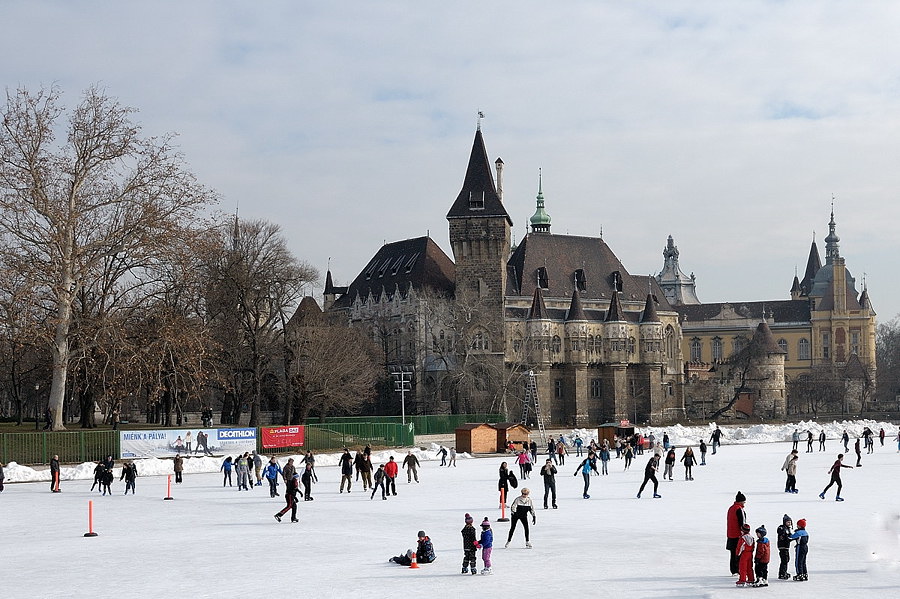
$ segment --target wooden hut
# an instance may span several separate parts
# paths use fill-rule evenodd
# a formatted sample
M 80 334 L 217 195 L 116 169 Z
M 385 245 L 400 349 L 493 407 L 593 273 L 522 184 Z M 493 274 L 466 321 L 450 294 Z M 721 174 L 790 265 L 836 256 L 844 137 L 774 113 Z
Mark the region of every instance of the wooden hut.
M 523 441 L 527 443 L 530 439 L 530 429 L 526 426 L 520 423 L 510 422 L 496 423 L 493 426 L 496 431 L 496 440 L 495 440 L 497 451 L 502 452 L 506 450 L 507 445 L 511 440 L 519 449 Z
M 497 450 L 497 432 L 491 425 L 484 423 L 465 423 L 455 429 L 456 447 L 457 452 L 480 453 L 495 453 Z
M 616 436 L 626 438 L 634 434 L 635 428 L 627 421 L 604 423 L 597 428 L 598 440 L 598 444 L 607 439 L 610 448 L 614 448 Z

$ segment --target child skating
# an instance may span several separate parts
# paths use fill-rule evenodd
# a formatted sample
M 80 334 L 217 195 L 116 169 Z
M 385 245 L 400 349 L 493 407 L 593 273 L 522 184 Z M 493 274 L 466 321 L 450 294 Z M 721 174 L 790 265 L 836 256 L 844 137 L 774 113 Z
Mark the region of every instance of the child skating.
M 756 578 L 756 582 L 755 586 L 760 587 L 768 586 L 767 577 L 768 579 L 768 566 L 770 559 L 770 543 L 766 536 L 767 532 L 764 525 L 756 529 L 756 550 L 754 560 L 754 567 Z
M 797 523 L 797 530 L 791 535 L 790 539 L 796 541 L 795 554 L 795 566 L 796 574 L 793 578 L 794 581 L 807 581 L 808 577 L 807 573 L 806 560 L 808 552 L 808 542 L 809 536 L 806 530 L 806 519 L 800 519 Z
M 742 527 L 742 533 L 739 539 L 735 552 L 738 557 L 739 578 L 735 585 L 742 587 L 745 586 L 750 586 L 754 584 L 753 566 L 753 555 L 755 540 L 753 536 L 750 532 L 750 524 L 744 523 Z
M 476 548 L 481 548 L 484 567 L 481 572 L 482 575 L 488 575 L 492 574 L 492 564 L 491 559 L 493 539 L 493 534 L 489 520 L 486 516 L 481 524 L 482 531 L 480 539 L 476 544 Z
M 786 513 L 783 517 L 783 524 L 777 528 L 777 544 L 780 561 L 778 578 L 781 580 L 789 580 L 791 577 L 788 571 L 788 566 L 790 558 L 789 552 L 791 541 L 791 536 L 793 533 L 793 524 L 791 519 Z
M 474 575 L 478 574 L 476 559 L 476 551 L 478 543 L 476 539 L 476 532 L 473 523 L 473 519 L 471 515 L 467 513 L 465 515 L 465 525 L 461 531 L 463 542 L 464 554 L 461 574 L 468 574 L 471 567 L 471 574 Z

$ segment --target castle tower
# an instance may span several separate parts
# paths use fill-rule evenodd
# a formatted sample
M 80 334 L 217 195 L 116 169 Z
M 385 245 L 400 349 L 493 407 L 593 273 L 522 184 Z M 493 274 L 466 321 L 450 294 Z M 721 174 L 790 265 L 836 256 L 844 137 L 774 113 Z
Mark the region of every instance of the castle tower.
M 512 222 L 497 192 L 480 128 L 476 132 L 462 188 L 447 215 L 450 241 L 454 257 L 456 274 L 456 299 L 458 305 L 468 307 L 477 302 L 481 313 L 487 315 L 486 321 L 478 324 L 488 329 L 491 341 L 491 353 L 502 354 L 505 349 L 505 337 L 503 327 L 503 311 L 507 274 L 506 262 L 509 255 Z
M 747 350 L 751 352 L 749 377 L 750 386 L 756 389 L 758 397 L 754 405 L 754 413 L 765 418 L 784 418 L 787 414 L 784 369 L 784 359 L 785 353 L 778 345 L 767 323 L 763 321 L 758 326 Z
M 564 325 L 567 361 L 566 376 L 567 382 L 565 387 L 569 392 L 571 403 L 566 413 L 572 414 L 575 426 L 585 426 L 590 420 L 588 393 L 588 370 L 587 366 L 588 356 L 587 346 L 588 338 L 587 332 L 588 320 L 582 305 L 577 284 L 573 292 Z
M 664 268 L 656 277 L 657 281 L 662 289 L 665 296 L 669 303 L 673 305 L 693 305 L 701 303 L 696 294 L 696 282 L 693 274 L 688 276 L 680 269 L 678 248 L 674 243 L 673 237 L 669 235 L 667 244 L 663 251 L 664 261 Z
M 550 233 L 551 218 L 545 209 L 544 202 L 544 197 L 542 191 L 542 176 L 539 169 L 539 189 L 536 198 L 536 210 L 534 214 L 530 219 L 532 232 L 537 233 Z

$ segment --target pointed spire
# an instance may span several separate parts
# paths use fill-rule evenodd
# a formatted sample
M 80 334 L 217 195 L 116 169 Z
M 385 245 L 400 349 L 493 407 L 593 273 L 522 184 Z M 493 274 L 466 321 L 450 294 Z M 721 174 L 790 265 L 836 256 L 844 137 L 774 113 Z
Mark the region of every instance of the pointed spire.
M 833 198 L 832 199 L 832 204 L 831 215 L 829 223 L 829 235 L 825 238 L 826 246 L 826 263 L 829 264 L 833 263 L 835 259 L 840 258 L 839 245 L 840 238 L 836 233 L 836 225 L 834 217 L 834 213 Z
M 547 310 L 545 304 L 541 288 L 537 286 L 534 293 L 532 305 L 528 318 L 528 320 L 540 320 L 548 318 Z
M 611 299 L 610 306 L 605 319 L 605 322 L 625 322 L 624 313 L 619 298 L 618 293 L 614 291 Z
M 544 197 L 542 191 L 542 172 L 539 168 L 539 189 L 536 198 L 536 211 L 530 220 L 532 228 L 532 232 L 539 233 L 549 233 L 551 220 L 549 214 L 545 211 L 544 202 Z
M 576 286 L 573 292 L 568 312 L 566 318 L 566 322 L 575 321 L 586 321 L 587 317 L 583 309 L 580 298 L 580 294 Z
M 793 297 L 795 293 L 799 295 L 801 288 L 800 282 L 797 274 L 795 274 L 790 291 Z
M 232 249 L 236 251 L 239 249 L 240 243 L 240 230 L 238 214 L 236 209 L 234 216 L 233 228 L 232 233 Z
M 324 294 L 334 294 L 334 288 L 333 284 L 332 275 L 329 268 L 326 274 L 326 278 L 324 290 Z
M 660 322 L 659 318 L 656 311 L 653 295 L 648 293 L 646 300 L 644 309 L 641 320 L 641 323 L 656 323 Z
M 801 296 L 808 296 L 812 288 L 813 282 L 817 273 L 821 267 L 821 260 L 816 242 L 813 240 L 810 249 L 804 277 L 800 282 Z
M 512 222 L 501 201 L 495 186 L 492 170 L 485 147 L 481 129 L 476 132 L 462 188 L 447 215 L 447 219 L 478 217 L 504 217 L 512 226 Z
M 763 321 L 758 325 L 751 342 L 762 349 L 766 354 L 784 354 L 786 353 L 777 343 L 772 332 L 767 323 Z

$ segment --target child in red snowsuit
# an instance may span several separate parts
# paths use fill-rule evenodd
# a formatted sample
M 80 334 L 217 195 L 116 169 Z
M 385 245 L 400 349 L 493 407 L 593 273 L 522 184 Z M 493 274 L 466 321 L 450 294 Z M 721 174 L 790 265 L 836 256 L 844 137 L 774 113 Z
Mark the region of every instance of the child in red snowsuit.
M 742 534 L 738 541 L 738 545 L 735 551 L 739 561 L 739 579 L 736 583 L 737 586 L 747 586 L 754 583 L 753 564 L 753 558 L 755 539 L 750 533 L 750 525 L 745 523 L 742 527 Z

